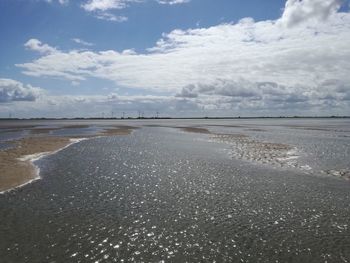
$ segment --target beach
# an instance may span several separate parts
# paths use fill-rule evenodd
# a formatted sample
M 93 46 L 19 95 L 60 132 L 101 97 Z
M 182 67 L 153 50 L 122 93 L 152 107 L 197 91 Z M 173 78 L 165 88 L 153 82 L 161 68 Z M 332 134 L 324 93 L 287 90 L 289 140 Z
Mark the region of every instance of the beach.
M 59 128 L 40 128 L 24 126 L 26 127 L 12 127 L 16 130 L 29 128 L 33 136 L 28 137 L 13 141 L 11 143 L 13 147 L 6 150 L 0 151 L 0 193 L 7 191 L 26 184 L 40 178 L 38 169 L 33 162 L 43 157 L 56 152 L 72 144 L 80 141 L 84 138 L 78 136 L 64 137 L 53 136 L 49 137 L 45 136 L 52 131 L 63 129 L 71 129 L 84 128 L 89 127 L 82 125 L 72 125 Z M 89 135 L 90 138 L 100 136 L 129 135 L 134 127 L 127 127 L 121 126 L 107 129 L 93 135 Z
M 160 262 L 308 262 L 349 262 L 350 230 L 350 198 L 349 189 L 350 123 L 336 120 L 275 120 L 177 120 L 75 121 L 31 121 L 0 125 L 0 145 L 6 143 L 0 151 L 1 164 L 7 162 L 7 169 L 21 171 L 25 176 L 0 195 L 0 254 L 3 262 Z
M 68 145 L 70 142 L 69 138 L 59 138 L 55 137 L 51 138 L 43 137 L 33 137 L 29 138 L 26 138 L 16 141 L 14 148 L 3 151 L 0 152 L 0 161 L 1 159 L 0 168 L 0 192 L 2 192 L 24 184 L 38 177 L 37 172 L 32 162 L 36 155 L 55 151 Z M 33 157 L 24 158 L 29 155 Z

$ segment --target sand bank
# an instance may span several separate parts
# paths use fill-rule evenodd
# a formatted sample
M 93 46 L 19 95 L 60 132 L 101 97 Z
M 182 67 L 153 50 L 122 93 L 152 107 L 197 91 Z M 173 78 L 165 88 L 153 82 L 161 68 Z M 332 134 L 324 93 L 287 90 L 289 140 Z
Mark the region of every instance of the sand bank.
M 61 137 L 27 137 L 19 140 L 15 142 L 15 148 L 8 149 L 4 151 L 0 151 L 0 192 L 22 185 L 37 178 L 36 170 L 31 161 L 35 158 L 39 157 L 41 153 L 53 152 L 70 144 L 70 139 Z
M 106 129 L 99 134 L 103 136 L 123 135 L 130 135 L 133 130 L 137 129 L 136 127 L 126 126 L 118 126 L 114 127 Z
M 197 133 L 207 134 L 211 134 L 211 133 L 208 129 L 195 127 L 178 127 L 182 130 L 186 132 Z
M 20 139 L 16 141 L 12 142 L 16 147 L 0 151 L 0 193 L 22 186 L 40 178 L 38 168 L 32 163 L 35 161 L 49 154 L 52 154 L 67 147 L 72 144 L 82 140 L 81 136 L 75 136 L 72 138 L 67 137 L 39 136 L 38 135 L 48 134 L 50 131 L 60 129 L 56 127 L 52 128 L 39 128 L 31 127 L 34 131 L 33 136 Z M 100 133 L 84 137 L 92 138 L 102 136 L 126 135 L 130 134 L 135 127 L 125 126 L 118 126 L 106 129 Z M 81 126 L 71 126 L 68 128 L 85 128 Z M 69 127 L 65 126 L 64 129 Z
M 210 134 L 209 141 L 225 143 L 226 144 L 232 145 L 231 149 L 229 153 L 232 157 L 236 159 L 240 159 L 257 163 L 264 164 L 268 164 L 273 166 L 286 167 L 300 168 L 297 163 L 299 156 L 296 148 L 290 145 L 279 143 L 265 142 L 254 139 L 249 136 L 245 134 L 240 133 L 232 134 L 224 134 L 211 132 L 205 128 L 197 127 L 180 127 L 183 131 L 195 133 Z

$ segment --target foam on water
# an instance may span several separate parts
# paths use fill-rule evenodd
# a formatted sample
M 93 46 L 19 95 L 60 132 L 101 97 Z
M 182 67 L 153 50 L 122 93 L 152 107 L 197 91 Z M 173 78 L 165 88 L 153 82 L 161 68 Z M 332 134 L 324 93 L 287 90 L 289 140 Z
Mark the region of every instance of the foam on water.
M 74 144 L 78 143 L 82 141 L 87 140 L 87 138 L 71 138 L 69 139 L 70 143 L 63 147 L 57 150 L 49 152 L 43 152 L 27 155 L 17 158 L 19 161 L 24 162 L 29 162 L 32 166 L 34 169 L 34 178 L 22 184 L 10 189 L 3 191 L 0 192 L 0 194 L 4 194 L 6 193 L 25 186 L 34 182 L 40 179 L 41 179 L 40 174 L 40 168 L 34 163 L 37 161 L 43 158 L 57 153 L 65 149 Z

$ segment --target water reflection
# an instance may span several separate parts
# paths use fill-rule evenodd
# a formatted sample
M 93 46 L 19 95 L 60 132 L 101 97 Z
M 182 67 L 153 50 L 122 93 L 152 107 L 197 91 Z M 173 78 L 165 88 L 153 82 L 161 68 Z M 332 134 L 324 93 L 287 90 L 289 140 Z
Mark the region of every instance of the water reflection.
M 131 136 L 97 138 L 81 142 L 38 162 L 43 179 L 25 187 L 0 196 L 1 221 L 0 230 L 0 242 L 1 256 L 4 262 L 196 262 L 345 262 L 350 259 L 350 233 L 349 229 L 350 197 L 348 182 L 325 177 L 306 176 L 296 171 L 273 168 L 263 165 L 256 165 L 231 158 L 220 143 L 209 142 L 208 135 L 182 133 L 175 130 L 162 128 L 145 128 L 135 131 Z

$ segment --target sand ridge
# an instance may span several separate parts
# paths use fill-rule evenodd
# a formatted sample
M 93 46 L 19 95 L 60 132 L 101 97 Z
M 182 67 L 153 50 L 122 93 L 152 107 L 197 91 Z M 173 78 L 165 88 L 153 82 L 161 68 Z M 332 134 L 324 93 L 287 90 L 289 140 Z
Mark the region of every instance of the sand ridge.
M 129 126 L 118 126 L 107 128 L 100 132 L 92 135 L 85 136 L 73 136 L 69 137 L 53 136 L 47 136 L 51 131 L 59 129 L 76 128 L 85 128 L 85 126 L 76 126 L 53 127 L 51 128 L 47 127 L 39 128 L 32 127 L 28 128 L 33 131 L 30 136 L 11 142 L 14 146 L 14 147 L 0 151 L 0 193 L 21 186 L 38 178 L 37 169 L 33 164 L 34 159 L 37 159 L 48 154 L 56 152 L 68 146 L 73 143 L 78 142 L 84 137 L 87 138 L 92 138 L 104 136 L 128 135 L 136 128 Z

